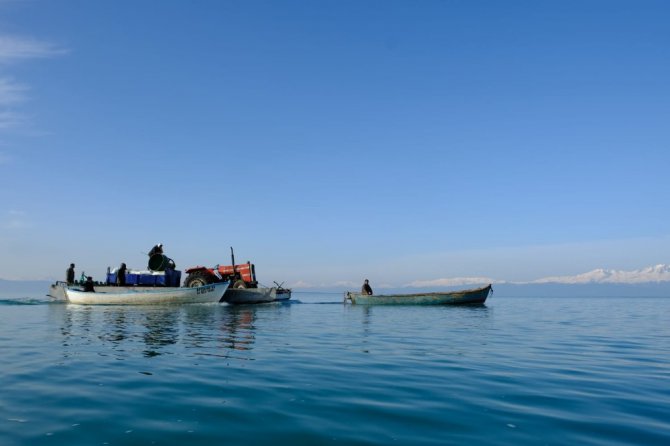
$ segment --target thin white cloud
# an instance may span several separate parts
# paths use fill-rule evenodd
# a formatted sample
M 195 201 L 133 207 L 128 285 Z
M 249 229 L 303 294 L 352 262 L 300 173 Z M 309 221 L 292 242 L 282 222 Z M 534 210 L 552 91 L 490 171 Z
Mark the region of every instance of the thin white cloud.
M 20 84 L 7 77 L 2 77 L 0 80 L 0 106 L 4 106 L 9 105 L 23 101 L 25 98 L 25 93 L 28 89 L 28 87 Z
M 66 54 L 69 50 L 54 44 L 29 38 L 5 35 L 0 37 L 0 64 L 7 64 L 30 59 L 52 57 Z
M 30 38 L 7 35 L 0 35 L 0 66 L 7 66 L 16 63 L 34 59 L 59 56 L 68 53 L 67 49 L 51 43 Z M 20 126 L 26 119 L 24 114 L 15 108 L 26 101 L 26 92 L 30 88 L 4 75 L 0 80 L 0 131 Z
M 0 130 L 15 127 L 25 121 L 25 116 L 22 114 L 14 111 L 8 110 L 0 110 Z
M 10 108 L 26 100 L 26 96 L 25 93 L 29 88 L 7 77 L 0 77 L 0 130 L 18 126 L 25 118 L 22 114 Z
M 6 214 L 4 219 L 3 226 L 7 229 L 22 229 L 28 227 L 29 225 L 26 213 L 22 211 L 18 210 L 9 210 Z

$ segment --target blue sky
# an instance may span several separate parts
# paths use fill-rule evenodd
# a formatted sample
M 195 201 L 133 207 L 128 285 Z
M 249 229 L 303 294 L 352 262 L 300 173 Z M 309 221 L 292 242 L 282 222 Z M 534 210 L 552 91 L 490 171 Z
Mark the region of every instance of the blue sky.
M 545 276 L 577 274 L 596 268 L 634 269 L 670 261 L 669 196 L 670 136 L 670 3 L 663 1 L 193 1 L 32 1 L 0 1 L 0 279 L 62 278 L 69 262 L 101 279 L 107 266 L 145 267 L 147 250 L 160 241 L 179 268 L 228 262 L 230 245 L 235 247 L 237 259 L 255 262 L 261 282 L 284 281 L 293 285 L 359 284 L 366 276 L 374 284 L 399 285 L 410 281 L 469 276 L 528 281 Z

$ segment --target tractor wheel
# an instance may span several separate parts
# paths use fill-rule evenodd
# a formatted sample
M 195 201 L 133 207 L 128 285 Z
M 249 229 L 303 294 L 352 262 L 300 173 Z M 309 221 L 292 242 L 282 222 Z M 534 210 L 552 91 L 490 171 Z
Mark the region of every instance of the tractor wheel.
M 198 287 L 206 285 L 213 282 L 210 275 L 204 271 L 196 271 L 195 273 L 189 274 L 185 281 L 185 287 Z

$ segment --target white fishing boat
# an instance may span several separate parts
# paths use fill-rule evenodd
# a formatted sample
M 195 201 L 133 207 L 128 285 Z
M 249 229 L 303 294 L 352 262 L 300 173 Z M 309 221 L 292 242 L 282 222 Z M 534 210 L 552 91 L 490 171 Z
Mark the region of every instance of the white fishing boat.
M 272 287 L 270 288 L 264 287 L 258 288 L 229 288 L 224 295 L 222 301 L 231 304 L 252 304 L 276 302 L 290 300 L 292 290 L 278 287 Z
M 163 291 L 178 289 L 180 288 L 181 271 L 177 271 L 172 269 L 166 269 L 161 271 L 151 270 L 141 270 L 127 269 L 125 276 L 125 285 L 117 285 L 117 277 L 118 269 L 108 269 L 105 282 L 94 282 L 95 289 L 99 292 L 120 293 L 133 291 L 137 292 L 144 291 L 151 291 L 159 289 Z M 65 290 L 69 285 L 63 281 L 58 281 L 50 285 L 47 295 L 53 299 L 59 301 L 63 301 L 67 300 Z M 71 286 L 74 290 L 81 289 L 86 278 L 85 273 L 82 273 L 80 280 Z
M 121 286 L 106 284 L 95 284 L 96 292 L 115 293 L 138 292 L 161 290 L 161 291 L 181 289 L 179 287 L 162 287 L 158 288 L 155 286 L 141 286 L 135 285 Z M 56 301 L 67 301 L 65 290 L 69 287 L 65 281 L 58 281 L 50 285 L 50 287 L 47 296 Z M 81 290 L 83 289 L 81 285 L 71 285 L 70 287 L 75 290 Z
M 97 304 L 108 305 L 112 304 L 127 305 L 172 304 L 200 303 L 219 302 L 228 288 L 229 282 L 214 283 L 198 287 L 184 288 L 156 288 L 149 290 L 141 290 L 118 287 L 105 287 L 105 291 L 86 292 L 77 287 L 65 287 L 65 295 L 69 303 L 92 305 Z

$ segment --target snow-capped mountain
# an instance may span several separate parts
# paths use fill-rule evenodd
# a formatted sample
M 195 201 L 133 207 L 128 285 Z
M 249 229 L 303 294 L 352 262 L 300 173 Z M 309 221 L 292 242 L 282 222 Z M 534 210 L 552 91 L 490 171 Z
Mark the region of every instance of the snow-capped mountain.
M 596 269 L 592 271 L 572 276 L 553 276 L 525 282 L 513 282 L 485 277 L 461 277 L 414 281 L 403 286 L 420 288 L 485 284 L 506 284 L 510 285 L 553 284 L 632 284 L 653 283 L 670 282 L 670 265 L 660 264 L 641 269 L 630 271 L 603 269 Z
M 574 284 L 606 283 L 615 284 L 629 284 L 659 282 L 666 282 L 670 281 L 670 265 L 661 264 L 637 270 L 629 271 L 598 269 L 585 273 L 573 276 L 562 276 L 548 277 L 529 282 L 535 284 L 551 283 Z

